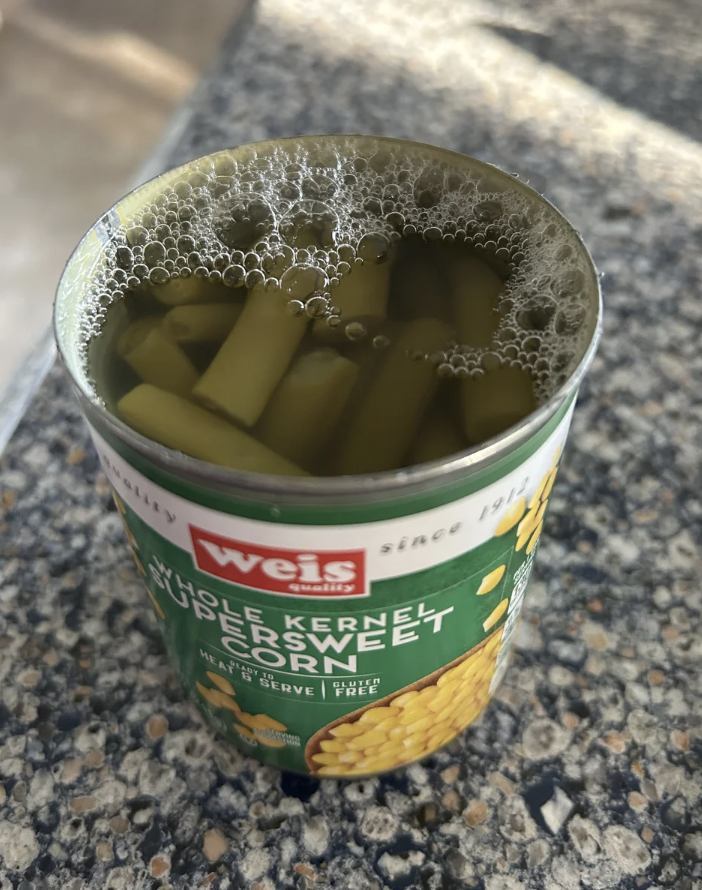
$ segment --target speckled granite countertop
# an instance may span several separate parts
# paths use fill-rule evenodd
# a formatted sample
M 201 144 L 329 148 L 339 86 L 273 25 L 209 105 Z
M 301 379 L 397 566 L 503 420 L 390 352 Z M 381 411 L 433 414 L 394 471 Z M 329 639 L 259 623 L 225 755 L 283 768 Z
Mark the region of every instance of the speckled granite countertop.
M 460 1 L 438 7 L 420 0 L 356 0 L 334 5 L 316 0 L 263 0 L 248 31 L 232 37 L 194 99 L 172 162 L 240 141 L 292 133 L 347 130 L 416 137 L 479 155 L 531 180 L 578 224 L 606 276 L 606 335 L 579 404 L 513 666 L 482 722 L 431 760 L 388 777 L 349 784 L 319 783 L 258 766 L 215 740 L 186 703 L 166 659 L 84 427 L 60 372 L 51 372 L 0 463 L 0 889 L 194 888 L 268 890 L 275 888 L 553 890 L 584 888 L 702 888 L 702 557 L 702 349 L 702 124 L 702 13 L 697 2 Z

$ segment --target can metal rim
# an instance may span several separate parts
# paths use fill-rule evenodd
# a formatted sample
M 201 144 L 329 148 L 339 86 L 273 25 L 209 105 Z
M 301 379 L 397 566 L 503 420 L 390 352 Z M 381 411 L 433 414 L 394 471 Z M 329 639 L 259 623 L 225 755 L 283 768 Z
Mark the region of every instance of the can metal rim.
M 597 315 L 587 350 L 568 380 L 539 408 L 505 434 L 501 434 L 479 445 L 465 450 L 448 459 L 441 459 L 399 470 L 350 476 L 310 477 L 276 476 L 222 468 L 165 447 L 137 433 L 106 409 L 99 399 L 72 370 L 58 321 L 62 285 L 73 258 L 100 222 L 108 218 L 110 210 L 93 225 L 68 259 L 60 280 L 54 305 L 53 326 L 59 354 L 83 405 L 119 438 L 151 462 L 181 477 L 210 489 L 242 494 L 254 494 L 259 498 L 280 502 L 303 501 L 308 503 L 353 502 L 385 496 L 402 496 L 434 487 L 448 485 L 455 479 L 488 466 L 526 441 L 546 423 L 577 390 L 594 358 L 602 331 L 602 295 L 596 266 L 580 234 L 560 211 L 546 198 L 520 181 L 520 187 L 531 192 L 536 199 L 550 208 L 575 234 L 590 265 L 597 298 Z M 371 138 L 376 141 L 402 142 L 456 156 L 505 177 L 510 175 L 497 166 L 458 152 L 408 140 L 363 136 L 359 134 L 320 134 L 306 138 Z M 179 169 L 173 168 L 139 186 L 136 191 Z M 124 198 L 113 206 L 114 210 Z

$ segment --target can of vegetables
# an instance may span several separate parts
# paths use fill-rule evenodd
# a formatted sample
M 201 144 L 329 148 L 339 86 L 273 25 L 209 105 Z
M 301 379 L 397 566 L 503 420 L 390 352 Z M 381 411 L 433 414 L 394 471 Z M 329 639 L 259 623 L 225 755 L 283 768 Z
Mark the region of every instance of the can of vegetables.
M 55 322 L 58 345 L 86 418 L 171 660 L 207 722 L 246 753 L 286 769 L 335 778 L 369 775 L 424 758 L 450 741 L 480 715 L 504 673 L 580 384 L 595 351 L 601 312 L 598 278 L 581 238 L 546 200 L 515 179 L 477 160 L 417 143 L 368 137 L 330 136 L 279 140 L 221 152 L 169 172 L 133 192 L 100 219 L 70 258 L 56 295 Z

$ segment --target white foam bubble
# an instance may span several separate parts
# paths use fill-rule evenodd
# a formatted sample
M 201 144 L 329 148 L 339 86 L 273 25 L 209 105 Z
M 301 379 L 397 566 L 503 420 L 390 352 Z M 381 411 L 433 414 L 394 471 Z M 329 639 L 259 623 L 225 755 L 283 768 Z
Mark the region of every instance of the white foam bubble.
M 470 349 L 457 344 L 448 347 L 444 361 L 436 365 L 441 376 L 479 374 L 490 362 L 517 364 L 533 372 L 538 398 L 548 397 L 576 367 L 590 335 L 595 308 L 587 303 L 587 258 L 574 231 L 546 204 L 537 202 L 508 178 L 453 160 L 453 156 L 419 146 L 352 137 L 326 137 L 321 140 L 306 138 L 242 147 L 193 162 L 116 232 L 84 297 L 81 329 L 85 345 L 100 332 L 108 306 L 129 292 L 157 287 L 175 278 L 194 275 L 235 288 L 264 284 L 269 290 L 280 288 L 289 296 L 291 313 L 327 317 L 333 326 L 340 324 L 333 305 L 333 289 L 357 262 L 381 262 L 398 238 L 421 234 L 427 241 L 462 244 L 506 274 L 495 341 L 489 349 Z M 363 337 L 356 326 L 346 326 L 348 339 Z

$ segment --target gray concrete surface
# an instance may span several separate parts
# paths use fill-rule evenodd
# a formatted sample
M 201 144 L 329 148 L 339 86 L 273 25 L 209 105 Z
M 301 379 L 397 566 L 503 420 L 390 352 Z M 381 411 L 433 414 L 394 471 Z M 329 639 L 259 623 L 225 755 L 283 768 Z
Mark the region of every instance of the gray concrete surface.
M 123 538 L 121 523 L 63 374 L 53 371 L 0 462 L 0 842 L 8 888 L 52 890 L 464 890 L 702 890 L 702 352 L 702 148 L 699 142 L 702 7 L 696 3 L 639 0 L 459 0 L 439 6 L 429 0 L 347 0 L 262 0 L 254 26 L 236 50 L 228 43 L 196 99 L 171 161 L 176 162 L 230 142 L 321 130 L 369 131 L 427 139 L 492 161 L 531 180 L 572 217 L 605 274 L 605 337 L 579 400 L 540 547 L 513 666 L 483 718 L 451 746 L 420 765 L 371 780 L 345 784 L 286 775 L 237 754 L 210 733 L 181 693 Z
M 7 0 L 1 6 L 4 24 L 0 31 L 0 319 L 0 404 L 10 401 L 8 389 L 19 365 L 28 358 L 49 324 L 53 293 L 63 264 L 88 225 L 129 188 L 175 110 L 192 89 L 198 74 L 215 56 L 223 36 L 246 4 L 244 0 L 151 0 L 146 4 L 131 0 L 114 4 L 81 0 Z

